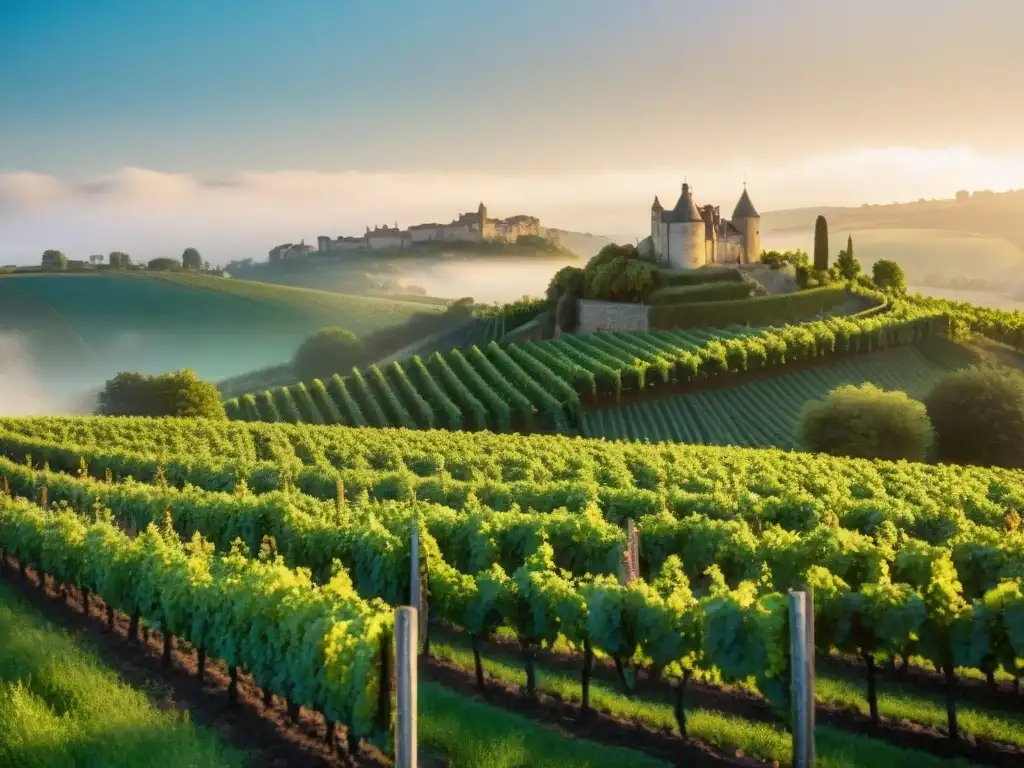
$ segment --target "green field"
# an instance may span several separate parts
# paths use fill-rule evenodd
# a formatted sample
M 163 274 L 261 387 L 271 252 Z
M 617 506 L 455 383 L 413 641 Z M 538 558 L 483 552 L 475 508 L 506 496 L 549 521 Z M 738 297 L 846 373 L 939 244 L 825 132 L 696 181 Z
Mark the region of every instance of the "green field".
M 154 373 L 186 367 L 194 368 L 201 377 L 217 379 L 290 359 L 301 340 L 321 326 L 342 326 L 360 335 L 401 322 L 417 312 L 444 310 L 438 305 L 330 293 L 186 274 L 137 275 L 131 274 L 58 275 L 31 274 L 0 278 L 0 332 L 16 337 L 46 388 L 58 392 L 97 386 L 121 369 Z
M 796 428 L 801 409 L 807 401 L 824 398 L 832 389 L 847 384 L 872 383 L 886 390 L 901 390 L 916 398 L 924 397 L 939 376 L 948 371 L 972 364 L 977 359 L 970 351 L 945 340 L 936 339 L 917 346 L 892 349 L 846 359 L 800 371 L 782 372 L 768 379 L 585 413 L 583 417 L 583 435 L 612 439 L 666 441 L 719 445 L 794 448 Z
M 142 693 L 127 686 L 84 645 L 48 624 L 37 612 L 0 581 L 0 765 L 45 768 L 69 766 L 135 767 L 153 764 L 153 755 L 160 755 L 159 764 L 168 768 L 186 768 L 244 766 L 243 756 L 221 746 L 213 733 L 193 726 L 179 711 L 157 709 Z

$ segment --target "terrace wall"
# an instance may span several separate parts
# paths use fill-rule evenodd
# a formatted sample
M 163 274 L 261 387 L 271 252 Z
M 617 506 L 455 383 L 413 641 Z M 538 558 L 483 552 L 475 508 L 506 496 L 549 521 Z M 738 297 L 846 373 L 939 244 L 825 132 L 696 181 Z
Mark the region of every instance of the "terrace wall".
M 593 300 L 579 300 L 579 314 L 578 333 L 589 333 L 603 331 L 645 331 L 649 329 L 648 318 L 649 306 L 641 304 L 599 301 Z

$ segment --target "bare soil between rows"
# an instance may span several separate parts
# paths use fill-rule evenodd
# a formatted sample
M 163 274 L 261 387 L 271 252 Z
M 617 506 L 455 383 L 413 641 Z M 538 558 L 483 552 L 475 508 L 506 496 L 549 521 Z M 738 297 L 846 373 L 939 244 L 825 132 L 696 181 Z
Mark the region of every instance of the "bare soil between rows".
M 991 741 L 963 733 L 958 741 L 951 741 L 945 730 L 905 720 L 898 720 L 883 716 L 877 727 L 859 710 L 818 703 L 816 707 L 816 722 L 845 731 L 875 738 L 899 747 L 918 750 L 944 758 L 961 757 L 976 763 L 1007 768 L 1020 768 L 1024 763 L 1024 750 L 1014 745 Z M 778 723 L 779 719 L 765 698 L 740 690 L 723 688 L 690 680 L 685 690 L 685 705 L 688 709 L 701 708 L 713 710 L 758 722 Z M 655 698 L 667 704 L 674 703 L 675 692 L 672 684 L 638 670 L 635 695 Z M 565 653 L 542 651 L 537 656 L 537 664 L 580 676 L 582 658 Z M 611 661 L 594 659 L 592 679 L 616 686 L 621 685 Z M 465 634 L 452 628 L 431 626 L 431 639 L 456 640 L 461 646 L 468 647 Z M 493 640 L 485 644 L 512 658 L 519 655 L 518 645 L 511 641 Z M 486 687 L 520 688 L 488 678 Z M 463 674 L 477 693 L 472 671 L 463 669 Z M 929 680 L 925 670 L 918 670 L 924 680 Z M 572 703 L 572 708 L 579 714 L 580 707 Z M 980 686 L 974 685 L 975 692 L 981 694 Z M 671 738 L 680 741 L 673 729 Z M 484 671 L 486 676 L 487 663 L 485 658 Z M 965 681 L 976 684 L 981 681 Z

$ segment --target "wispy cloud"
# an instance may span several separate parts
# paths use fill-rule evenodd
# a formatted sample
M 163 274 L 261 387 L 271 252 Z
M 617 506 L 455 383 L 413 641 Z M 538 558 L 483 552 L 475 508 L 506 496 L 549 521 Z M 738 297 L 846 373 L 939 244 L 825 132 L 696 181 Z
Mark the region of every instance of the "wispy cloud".
M 31 172 L 0 174 L 0 260 L 34 260 L 43 249 L 54 246 L 74 253 L 128 250 L 144 258 L 178 251 L 189 245 L 207 249 L 217 262 L 244 255 L 260 257 L 275 241 L 312 239 L 319 234 L 354 234 L 375 223 L 446 221 L 459 211 L 474 209 L 482 199 L 496 215 L 532 213 L 551 226 L 602 233 L 642 233 L 647 227 L 649 201 L 658 193 L 665 202 L 672 201 L 685 174 L 701 202 L 712 202 L 730 213 L 746 179 L 755 202 L 762 211 L 807 205 L 843 205 L 934 197 L 951 197 L 958 188 L 1024 188 L 1024 155 L 984 155 L 967 148 L 924 149 L 896 147 L 815 156 L 785 167 L 736 163 L 723 166 L 680 165 L 597 173 L 526 176 L 443 172 L 389 173 L 284 171 L 240 173 L 213 178 L 128 167 L 105 177 L 73 182 Z

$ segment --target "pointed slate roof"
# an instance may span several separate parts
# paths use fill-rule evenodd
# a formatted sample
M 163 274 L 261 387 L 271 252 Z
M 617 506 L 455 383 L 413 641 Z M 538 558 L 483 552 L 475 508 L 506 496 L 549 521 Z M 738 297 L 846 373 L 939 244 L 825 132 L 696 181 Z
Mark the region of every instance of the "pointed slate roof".
M 652 210 L 660 211 L 664 209 L 663 208 L 657 195 L 656 195 L 653 202 L 652 206 Z
M 672 211 L 668 213 L 664 220 L 675 223 L 687 223 L 703 221 L 690 193 L 690 189 L 688 183 L 683 183 L 680 197 Z
M 732 215 L 732 220 L 741 219 L 759 218 L 759 215 L 752 203 L 745 186 L 741 196 L 737 203 Z

